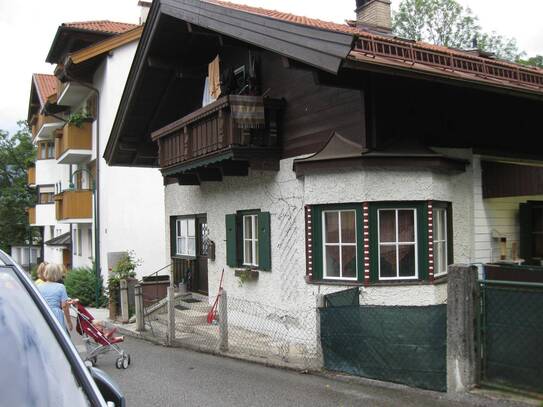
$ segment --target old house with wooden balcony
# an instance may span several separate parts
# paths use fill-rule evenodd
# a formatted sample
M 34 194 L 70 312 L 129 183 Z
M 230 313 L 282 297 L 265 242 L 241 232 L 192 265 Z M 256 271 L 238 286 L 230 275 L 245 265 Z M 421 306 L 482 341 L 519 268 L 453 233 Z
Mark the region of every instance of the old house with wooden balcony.
M 543 70 L 503 62 L 476 50 L 457 50 L 394 37 L 390 29 L 390 16 L 371 9 L 389 2 L 357 1 L 357 21 L 338 24 L 215 0 L 154 0 L 128 79 L 104 154 L 109 166 L 160 167 L 165 184 L 165 220 L 169 226 L 167 245 L 175 281 L 188 281 L 190 290 L 216 295 L 221 271 L 225 269 L 225 287 L 233 295 L 288 307 L 314 304 L 316 294 L 337 291 L 349 286 L 361 287 L 361 304 L 424 305 L 445 303 L 447 266 L 452 263 L 499 263 L 499 267 L 539 263 L 543 258 L 541 232 L 543 192 L 538 117 L 543 105 Z M 240 285 L 236 274 L 251 269 L 252 280 Z
M 108 168 L 101 157 L 113 119 L 111 113 L 117 105 L 142 29 L 141 25 L 104 21 L 87 21 L 60 25 L 47 56 L 47 62 L 55 64 L 55 75 L 45 75 L 49 89 L 38 108 L 36 101 L 43 94 L 38 87 L 31 97 L 29 120 L 34 125 L 35 139 L 38 146 L 38 159 L 35 170 L 29 170 L 29 178 L 49 177 L 46 200 L 51 213 L 48 221 L 34 223 L 45 227 L 45 247 L 57 252 L 62 251 L 62 256 L 53 257 L 46 249 L 44 260 L 63 263 L 72 267 L 90 266 L 94 263 L 100 268 L 106 281 L 108 272 L 114 265 L 108 263 L 111 254 L 133 250 L 143 264 L 142 273 L 150 273 L 166 265 L 164 242 L 149 247 L 145 239 L 153 236 L 160 242 L 165 232 L 162 213 L 145 212 L 147 207 L 164 206 L 160 173 L 156 170 L 143 169 Z M 40 158 L 43 154 L 51 163 L 51 168 L 41 169 Z M 132 199 L 132 205 L 117 205 L 125 199 Z M 29 213 L 41 218 L 35 209 Z M 132 216 L 138 215 L 138 221 L 133 223 Z M 37 188 L 45 188 L 39 180 Z

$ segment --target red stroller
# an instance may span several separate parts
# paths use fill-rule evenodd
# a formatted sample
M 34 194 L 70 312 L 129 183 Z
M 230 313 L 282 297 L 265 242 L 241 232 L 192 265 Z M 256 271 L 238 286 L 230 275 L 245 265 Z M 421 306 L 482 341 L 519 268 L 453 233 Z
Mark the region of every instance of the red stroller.
M 94 367 L 97 363 L 97 356 L 114 350 L 118 355 L 116 362 L 117 369 L 127 369 L 130 364 L 130 355 L 117 345 L 124 341 L 124 337 L 114 336 L 116 330 L 114 329 L 106 333 L 105 329 L 100 325 L 96 323 L 94 317 L 78 301 L 74 301 L 71 305 L 72 311 L 73 309 L 77 316 L 76 330 L 83 338 L 86 349 L 86 354 L 85 359 L 91 362 Z

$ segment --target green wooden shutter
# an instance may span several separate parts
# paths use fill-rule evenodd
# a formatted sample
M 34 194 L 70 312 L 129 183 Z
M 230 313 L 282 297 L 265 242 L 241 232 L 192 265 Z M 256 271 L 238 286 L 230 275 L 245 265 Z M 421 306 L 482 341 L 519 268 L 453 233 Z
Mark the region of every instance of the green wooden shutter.
M 259 269 L 265 271 L 271 271 L 271 241 L 270 218 L 270 212 L 259 212 L 258 215 L 259 235 L 258 239 L 259 261 Z
M 177 256 L 176 255 L 176 222 L 177 218 L 175 216 L 171 216 L 170 219 L 170 249 L 171 257 Z
M 529 263 L 533 257 L 532 250 L 532 206 L 528 203 L 521 203 L 519 207 L 520 241 L 520 257 Z
M 237 239 L 236 214 L 228 214 L 225 216 L 226 232 L 226 249 L 227 265 L 230 267 L 238 267 L 237 244 Z

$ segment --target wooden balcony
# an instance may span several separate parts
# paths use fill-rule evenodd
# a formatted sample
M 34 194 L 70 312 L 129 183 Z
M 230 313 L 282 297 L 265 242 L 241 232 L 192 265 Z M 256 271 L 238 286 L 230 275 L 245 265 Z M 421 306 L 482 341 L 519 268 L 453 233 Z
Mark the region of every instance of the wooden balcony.
M 36 114 L 32 119 L 32 126 L 31 128 L 33 140 L 37 135 L 45 124 L 50 124 L 59 122 L 60 121 L 56 118 L 52 116 L 47 116 L 40 114 Z
M 88 190 L 67 190 L 54 196 L 56 219 L 59 221 L 69 221 L 76 224 L 78 220 L 85 224 L 92 219 L 92 191 Z
M 36 223 L 36 208 L 34 207 L 30 207 L 32 208 L 27 208 L 28 218 L 29 225 L 35 225 Z
M 36 185 L 36 169 L 34 166 L 27 168 L 27 185 L 31 187 L 35 187 Z
M 280 155 L 280 115 L 283 105 L 281 100 L 249 96 L 225 96 L 153 133 L 151 138 L 159 144 L 159 163 L 164 176 L 177 177 L 179 184 L 197 185 L 202 181 L 221 181 L 223 176 L 234 175 L 239 176 L 248 175 L 248 167 L 264 170 L 278 170 Z
M 79 128 L 73 124 L 66 124 L 62 131 L 57 131 L 55 138 L 55 157 L 60 164 L 79 164 L 90 160 L 92 153 L 92 124 L 89 122 L 85 122 Z

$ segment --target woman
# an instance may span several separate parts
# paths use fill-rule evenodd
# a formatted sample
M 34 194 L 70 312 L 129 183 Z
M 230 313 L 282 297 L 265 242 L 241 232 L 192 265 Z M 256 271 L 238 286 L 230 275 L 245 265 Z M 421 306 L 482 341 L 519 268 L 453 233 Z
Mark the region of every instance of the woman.
M 44 283 L 45 282 L 44 271 L 47 263 L 43 262 L 41 263 L 40 263 L 37 269 L 37 277 L 39 277 L 35 280 L 35 284 L 38 286 Z
M 73 327 L 69 312 L 69 301 L 65 286 L 58 282 L 63 278 L 63 270 L 61 265 L 51 263 L 46 265 L 44 274 L 45 282 L 38 286 L 38 289 L 46 301 L 63 328 L 66 329 L 65 318 L 70 332 L 73 328 Z

